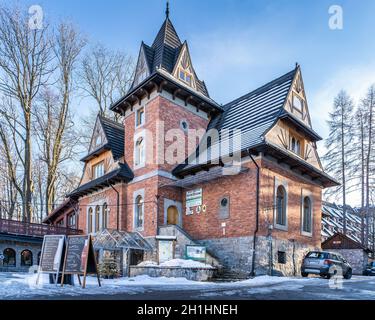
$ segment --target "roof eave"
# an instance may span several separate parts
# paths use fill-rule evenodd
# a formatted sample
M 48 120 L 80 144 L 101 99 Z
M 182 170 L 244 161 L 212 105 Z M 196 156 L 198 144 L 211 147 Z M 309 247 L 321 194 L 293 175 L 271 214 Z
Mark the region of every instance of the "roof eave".
M 164 88 L 169 84 L 171 90 L 178 91 L 179 96 L 183 96 L 190 97 L 195 100 L 200 109 L 215 113 L 223 111 L 222 107 L 217 103 L 213 100 L 194 90 L 187 87 L 180 83 L 175 79 L 172 78 L 172 76 L 168 76 L 163 72 L 158 70 L 151 75 L 137 86 L 129 91 L 126 95 L 116 102 L 110 107 L 110 110 L 115 112 L 122 113 L 124 112 L 124 106 L 129 106 L 133 105 L 138 101 L 146 96 L 150 92 L 155 89 L 155 84 L 159 88 L 162 83 Z
M 84 162 L 86 162 L 92 159 L 97 157 L 104 151 L 110 151 L 111 149 L 109 145 L 110 144 L 106 144 L 93 151 L 84 157 L 79 161 Z
M 288 112 L 283 112 L 279 117 L 279 119 L 281 119 L 289 121 L 293 124 L 299 129 L 304 132 L 304 134 L 308 136 L 312 141 L 320 141 L 324 139 L 320 136 L 313 130 L 309 128 L 303 123 Z

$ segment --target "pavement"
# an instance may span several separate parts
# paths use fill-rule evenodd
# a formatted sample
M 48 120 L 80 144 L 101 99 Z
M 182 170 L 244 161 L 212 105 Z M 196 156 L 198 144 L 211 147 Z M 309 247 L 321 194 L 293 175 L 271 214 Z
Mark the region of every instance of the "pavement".
M 375 277 L 353 276 L 351 280 L 337 279 L 331 279 L 311 278 L 307 279 L 297 278 L 288 280 L 273 284 L 256 285 L 233 283 L 228 283 L 224 285 L 210 285 L 206 287 L 199 286 L 168 288 L 162 288 L 159 286 L 145 286 L 141 292 L 129 292 L 114 294 L 87 294 L 82 293 L 79 297 L 74 297 L 75 300 L 152 300 L 375 300 Z M 51 296 L 39 296 L 35 299 L 62 300 L 68 300 L 73 298 L 71 296 L 57 295 Z

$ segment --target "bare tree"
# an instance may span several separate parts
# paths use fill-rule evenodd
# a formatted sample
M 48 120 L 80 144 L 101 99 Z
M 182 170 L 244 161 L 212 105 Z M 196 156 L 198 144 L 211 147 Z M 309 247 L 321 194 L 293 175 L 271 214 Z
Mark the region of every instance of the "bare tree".
M 134 61 L 132 57 L 124 53 L 111 51 L 107 49 L 102 45 L 95 45 L 85 56 L 82 61 L 80 76 L 82 84 L 81 88 L 85 93 L 96 101 L 100 113 L 104 115 L 108 115 L 109 107 L 118 99 L 125 95 L 129 88 L 133 77 L 134 69 Z
M 371 169 L 374 165 L 374 154 L 373 150 L 374 146 L 373 140 L 375 136 L 375 122 L 374 124 L 375 116 L 375 84 L 369 88 L 366 97 L 362 101 L 362 108 L 366 114 L 367 121 L 365 126 L 367 130 L 367 137 L 368 139 L 367 144 L 367 148 L 364 159 L 365 161 L 365 187 L 366 193 L 365 197 L 366 201 L 365 205 L 366 209 L 366 240 L 369 236 L 369 227 L 370 205 L 371 201 L 370 197 L 371 179 L 370 172 L 371 174 Z
M 73 92 L 73 79 L 75 75 L 75 67 L 78 61 L 79 55 L 86 42 L 74 28 L 72 25 L 61 24 L 58 29 L 55 39 L 54 53 L 57 61 L 58 79 L 57 84 L 53 87 L 57 88 L 57 94 L 50 88 L 45 89 L 41 95 L 41 103 L 35 115 L 35 131 L 39 139 L 41 155 L 41 160 L 45 162 L 47 171 L 45 191 L 45 211 L 47 214 L 55 208 L 56 188 L 59 167 L 63 162 L 73 159 L 80 139 L 79 135 L 75 132 L 73 119 L 69 110 L 70 106 L 71 96 Z
M 20 157 L 23 168 L 23 173 L 22 190 L 21 194 L 23 206 L 23 219 L 31 221 L 31 206 L 33 185 L 32 180 L 32 148 L 31 117 L 34 106 L 35 99 L 40 89 L 46 82 L 52 71 L 50 68 L 51 56 L 51 42 L 48 36 L 46 27 L 39 30 L 29 28 L 29 19 L 27 15 L 21 11 L 1 6 L 0 11 L 0 92 L 5 96 L 13 100 L 19 109 L 18 115 L 12 119 L 12 115 L 7 114 L 2 110 L 2 116 L 12 120 L 14 123 L 19 142 L 23 151 L 22 157 Z
M 341 186 L 332 190 L 333 193 L 342 195 L 343 211 L 343 232 L 346 233 L 346 197 L 348 190 L 348 185 L 349 179 L 347 175 L 348 169 L 352 163 L 353 150 L 352 146 L 353 136 L 353 103 L 351 99 L 345 91 L 341 91 L 334 100 L 334 105 L 333 110 L 330 114 L 330 119 L 328 123 L 330 130 L 329 136 L 326 142 L 327 152 L 324 158 L 326 165 L 326 169 L 334 175 L 341 182 Z

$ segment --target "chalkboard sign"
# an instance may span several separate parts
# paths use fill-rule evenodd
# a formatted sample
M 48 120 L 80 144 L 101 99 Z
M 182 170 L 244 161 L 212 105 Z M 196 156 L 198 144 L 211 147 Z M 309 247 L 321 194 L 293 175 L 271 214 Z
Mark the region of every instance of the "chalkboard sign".
M 77 274 L 80 285 L 81 283 L 80 275 L 84 276 L 82 287 L 84 288 L 86 283 L 86 275 L 90 273 L 96 274 L 97 276 L 99 286 L 101 286 L 99 275 L 97 270 L 97 266 L 91 236 L 84 235 L 80 236 L 68 236 L 63 269 L 62 274 L 61 285 L 63 285 L 64 275 L 69 274 Z
M 71 273 L 77 274 L 84 273 L 84 264 L 82 264 L 87 251 L 87 247 L 88 237 L 86 236 L 72 236 L 68 237 L 65 263 L 64 273 L 68 274 Z
M 65 248 L 65 235 L 45 235 L 43 241 L 42 250 L 39 268 L 38 270 L 37 285 L 39 281 L 40 273 L 56 274 L 56 281 L 59 274 L 61 270 L 63 256 Z

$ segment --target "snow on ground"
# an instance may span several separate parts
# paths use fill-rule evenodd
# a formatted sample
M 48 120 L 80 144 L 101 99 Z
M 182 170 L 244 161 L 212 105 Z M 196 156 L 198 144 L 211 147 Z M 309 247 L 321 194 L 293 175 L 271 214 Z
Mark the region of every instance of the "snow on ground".
M 305 284 L 321 281 L 326 284 L 326 280 L 315 278 L 302 279 L 262 276 L 247 280 L 234 283 L 195 282 L 184 278 L 166 278 L 166 277 L 152 278 L 144 275 L 131 278 L 107 279 L 102 279 L 102 287 L 99 288 L 96 277 L 91 276 L 87 278 L 86 289 L 82 289 L 78 284 L 77 276 L 75 276 L 75 286 L 64 286 L 49 284 L 49 276 L 46 274 L 41 275 L 40 284 L 36 286 L 36 274 L 6 273 L 0 273 L 0 300 L 11 299 L 15 299 L 38 298 L 38 296 L 68 296 L 75 297 L 83 295 L 112 295 L 121 293 L 134 294 L 142 293 L 148 290 L 196 290 L 199 292 L 206 290 L 217 289 L 226 289 L 231 290 L 243 287 L 249 287 L 250 291 L 259 288 L 260 292 L 267 290 L 277 289 L 277 285 L 292 281 L 295 289 L 300 289 Z
M 191 268 L 207 268 L 211 269 L 213 268 L 211 265 L 207 264 L 197 261 L 182 259 L 174 259 L 162 263 L 158 265 L 156 262 L 152 261 L 146 261 L 142 262 L 136 266 L 145 267 L 154 267 L 156 266 L 169 268 L 167 267 Z

